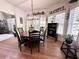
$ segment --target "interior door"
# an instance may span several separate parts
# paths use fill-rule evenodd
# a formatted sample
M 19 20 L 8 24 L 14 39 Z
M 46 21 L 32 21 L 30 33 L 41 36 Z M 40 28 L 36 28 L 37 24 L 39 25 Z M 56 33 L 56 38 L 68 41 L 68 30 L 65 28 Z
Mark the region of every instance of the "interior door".
M 8 27 L 10 31 L 14 32 L 14 25 L 16 25 L 15 22 L 15 18 L 9 18 L 11 19 L 7 19 Z

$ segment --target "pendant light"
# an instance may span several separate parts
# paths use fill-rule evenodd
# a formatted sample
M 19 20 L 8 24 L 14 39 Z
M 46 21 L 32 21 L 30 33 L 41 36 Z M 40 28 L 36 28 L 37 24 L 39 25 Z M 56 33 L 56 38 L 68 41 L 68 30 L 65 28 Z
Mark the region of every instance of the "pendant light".
M 33 21 L 34 17 L 33 12 L 33 0 L 31 0 L 31 28 L 33 25 Z

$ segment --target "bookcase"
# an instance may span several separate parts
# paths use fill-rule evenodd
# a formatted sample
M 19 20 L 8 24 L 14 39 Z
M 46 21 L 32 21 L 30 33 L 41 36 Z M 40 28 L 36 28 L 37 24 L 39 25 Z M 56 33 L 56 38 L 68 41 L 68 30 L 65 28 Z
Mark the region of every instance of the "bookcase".
M 48 27 L 47 36 L 50 36 L 56 38 L 56 42 L 57 40 L 57 36 L 58 36 L 56 32 L 57 32 L 57 25 L 59 24 L 55 23 L 48 23 Z

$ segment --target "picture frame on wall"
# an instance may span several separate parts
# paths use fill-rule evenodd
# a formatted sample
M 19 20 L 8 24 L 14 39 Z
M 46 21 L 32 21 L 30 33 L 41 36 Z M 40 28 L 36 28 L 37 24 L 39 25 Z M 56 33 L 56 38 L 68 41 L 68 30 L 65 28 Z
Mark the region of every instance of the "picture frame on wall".
M 23 19 L 24 18 L 20 17 L 20 24 L 23 24 Z

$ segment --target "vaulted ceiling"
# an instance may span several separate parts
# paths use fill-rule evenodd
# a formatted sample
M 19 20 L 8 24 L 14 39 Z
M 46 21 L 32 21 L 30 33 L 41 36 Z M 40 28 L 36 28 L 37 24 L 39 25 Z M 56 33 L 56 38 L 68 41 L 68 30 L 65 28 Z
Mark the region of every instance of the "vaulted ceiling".
M 59 2 L 63 1 L 65 0 L 33 0 L 33 6 L 35 7 L 32 7 L 36 10 L 37 9 L 44 9 Z M 31 0 L 7 0 L 8 2 L 26 11 L 32 10 L 31 9 Z

